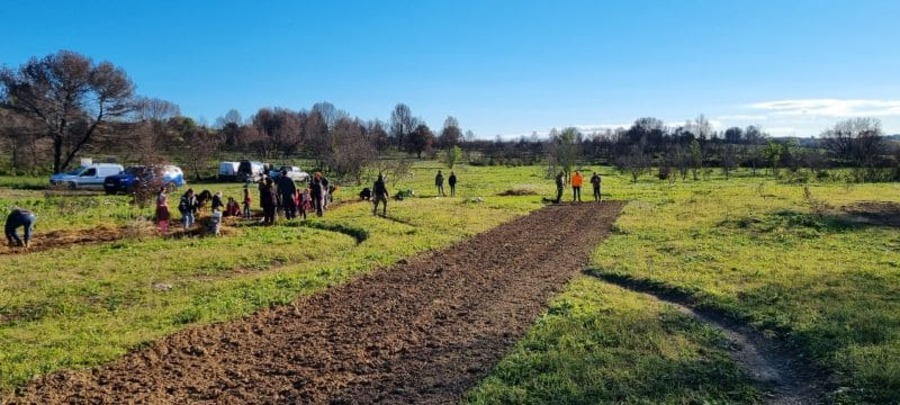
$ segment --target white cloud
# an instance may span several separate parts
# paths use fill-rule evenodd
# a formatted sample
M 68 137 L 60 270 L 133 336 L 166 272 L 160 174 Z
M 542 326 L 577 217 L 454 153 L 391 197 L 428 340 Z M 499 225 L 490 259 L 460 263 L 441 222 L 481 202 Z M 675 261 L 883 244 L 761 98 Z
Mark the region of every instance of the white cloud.
M 900 116 L 900 100 L 830 99 L 797 99 L 793 100 L 785 100 L 762 102 L 751 104 L 747 107 L 757 110 L 763 110 L 768 111 L 777 116 L 796 117 L 844 118 L 857 117 L 883 117 Z
M 625 124 L 595 124 L 577 125 L 574 127 L 584 134 L 590 134 L 596 132 L 602 132 L 608 129 L 613 130 L 620 128 L 628 128 L 632 125 L 629 123 Z
M 768 133 L 769 135 L 776 136 L 805 136 L 807 135 L 802 133 L 795 127 L 785 126 L 783 127 L 766 127 L 762 128 L 764 132 Z
M 724 115 L 717 117 L 718 120 L 727 121 L 764 121 L 770 118 L 766 115 L 758 114 L 759 115 L 747 114 L 735 114 L 733 115 Z

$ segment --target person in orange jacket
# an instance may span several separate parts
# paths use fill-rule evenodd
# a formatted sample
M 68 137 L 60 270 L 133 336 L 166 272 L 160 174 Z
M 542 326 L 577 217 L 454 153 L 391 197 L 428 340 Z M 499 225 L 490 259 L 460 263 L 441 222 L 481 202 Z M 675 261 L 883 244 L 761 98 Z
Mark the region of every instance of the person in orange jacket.
M 575 171 L 571 178 L 571 182 L 573 190 L 573 201 L 581 201 L 581 189 L 583 182 L 583 176 L 579 171 Z

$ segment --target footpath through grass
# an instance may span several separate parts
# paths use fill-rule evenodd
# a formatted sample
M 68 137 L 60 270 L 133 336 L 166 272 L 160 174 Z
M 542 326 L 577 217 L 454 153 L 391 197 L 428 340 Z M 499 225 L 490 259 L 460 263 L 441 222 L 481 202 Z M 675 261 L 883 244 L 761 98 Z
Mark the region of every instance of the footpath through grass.
M 718 310 L 749 323 L 793 347 L 795 353 L 835 373 L 838 385 L 827 400 L 844 403 L 900 403 L 900 229 L 864 223 L 841 213 L 840 206 L 867 200 L 900 202 L 900 184 L 869 184 L 865 185 L 811 184 L 811 200 L 801 186 L 781 184 L 761 177 L 669 184 L 648 178 L 633 186 L 612 178 L 612 195 L 630 200 L 609 239 L 596 249 L 592 263 L 596 271 L 681 290 L 695 297 L 701 306 Z M 541 403 L 552 399 L 553 403 L 638 402 L 757 402 L 761 396 L 732 379 L 733 373 L 718 365 L 721 352 L 701 329 L 671 329 L 671 310 L 660 310 L 657 304 L 639 301 L 633 294 L 583 278 L 574 281 L 529 335 L 468 398 L 470 403 Z M 721 378 L 684 366 L 679 373 L 671 367 L 698 358 L 712 369 L 721 368 Z M 673 382 L 676 387 L 669 389 L 652 381 Z M 817 214 L 811 206 L 831 205 Z M 640 316 L 641 322 L 627 321 Z

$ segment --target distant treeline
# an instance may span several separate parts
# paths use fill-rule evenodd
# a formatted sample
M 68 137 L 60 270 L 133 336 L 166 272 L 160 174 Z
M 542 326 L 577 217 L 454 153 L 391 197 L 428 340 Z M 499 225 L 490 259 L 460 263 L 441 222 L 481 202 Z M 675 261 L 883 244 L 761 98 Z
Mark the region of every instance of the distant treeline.
M 900 180 L 900 148 L 882 134 L 879 120 L 859 118 L 841 122 L 822 132 L 821 137 L 804 141 L 771 138 L 757 126 L 716 131 L 703 116 L 672 128 L 655 118 L 639 118 L 628 128 L 611 129 L 585 134 L 574 128 L 551 131 L 548 136 L 533 135 L 516 139 L 481 140 L 471 131 L 463 132 L 456 118 L 448 116 L 439 131 L 434 131 L 402 102 L 393 107 L 387 120 L 361 120 L 327 102 L 316 103 L 310 109 L 262 108 L 246 120 L 234 109 L 209 124 L 182 116 L 178 106 L 168 101 L 136 95 L 128 74 L 109 62 L 97 62 L 72 51 L 61 51 L 42 58 L 33 58 L 18 68 L 0 68 L 0 173 L 41 174 L 67 170 L 77 163 L 78 157 L 113 158 L 124 163 L 176 162 L 196 177 L 214 170 L 215 162 L 225 156 L 272 161 L 308 159 L 317 167 L 339 177 L 359 180 L 366 169 L 379 168 L 382 156 L 438 158 L 450 165 L 462 161 L 478 165 L 547 164 L 548 172 L 569 171 L 582 164 L 610 164 L 632 174 L 635 180 L 655 168 L 660 179 L 699 179 L 713 167 L 721 169 L 727 177 L 738 166 L 777 175 L 783 170 L 795 171 L 802 167 L 818 172 L 831 167 L 852 167 L 856 181 Z

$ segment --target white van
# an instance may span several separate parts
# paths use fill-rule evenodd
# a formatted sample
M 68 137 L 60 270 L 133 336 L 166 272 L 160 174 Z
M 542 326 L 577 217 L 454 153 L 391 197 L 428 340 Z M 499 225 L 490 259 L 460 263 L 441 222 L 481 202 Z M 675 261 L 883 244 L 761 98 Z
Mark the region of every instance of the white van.
M 239 166 L 239 162 L 226 162 L 222 161 L 224 162 L 220 162 L 218 172 L 218 179 L 221 181 L 235 181 L 237 178 Z
M 96 163 L 79 167 L 67 173 L 58 173 L 50 176 L 50 185 L 65 185 L 71 189 L 90 189 L 103 190 L 105 177 L 112 176 L 118 174 L 124 170 L 123 166 L 119 164 L 105 163 Z

